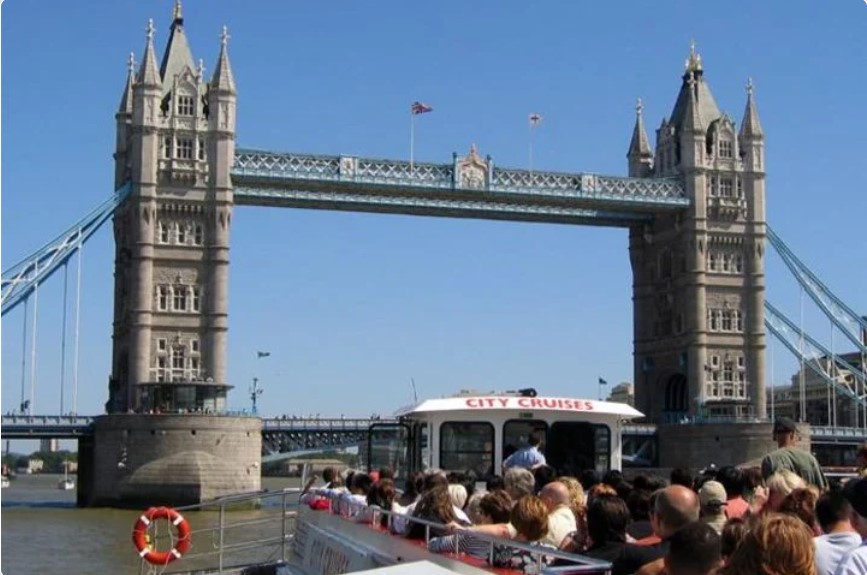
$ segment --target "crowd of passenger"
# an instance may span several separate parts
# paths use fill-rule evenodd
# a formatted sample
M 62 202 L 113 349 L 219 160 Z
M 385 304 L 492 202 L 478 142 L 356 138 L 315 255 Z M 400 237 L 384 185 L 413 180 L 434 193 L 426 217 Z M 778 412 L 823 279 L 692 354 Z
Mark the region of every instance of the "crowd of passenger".
M 491 476 L 482 482 L 472 473 L 433 471 L 411 474 L 399 487 L 388 467 L 368 473 L 350 472 L 343 476 L 332 468 L 323 473 L 324 486 L 313 489 L 314 478 L 304 487 L 301 501 L 315 508 L 329 508 L 355 520 L 378 524 L 410 539 L 427 540 L 430 552 L 462 554 L 529 573 L 536 572 L 540 563 L 557 564 L 565 560 L 545 553 L 558 550 L 612 563 L 612 575 L 850 575 L 867 573 L 867 476 L 829 484 L 806 450 L 786 458 L 796 431 L 793 424 L 784 420 L 773 429 L 780 448 L 767 456 L 760 467 L 743 468 L 710 466 L 697 473 L 677 468 L 666 477 L 642 472 L 628 478 L 615 469 L 602 475 L 593 470 L 584 470 L 578 477 L 562 476 L 543 462 L 507 466 L 502 476 Z M 534 550 L 490 543 L 492 537 L 528 544 Z M 432 522 L 435 526 L 409 521 L 408 516 Z M 859 454 L 867 465 L 867 446 Z

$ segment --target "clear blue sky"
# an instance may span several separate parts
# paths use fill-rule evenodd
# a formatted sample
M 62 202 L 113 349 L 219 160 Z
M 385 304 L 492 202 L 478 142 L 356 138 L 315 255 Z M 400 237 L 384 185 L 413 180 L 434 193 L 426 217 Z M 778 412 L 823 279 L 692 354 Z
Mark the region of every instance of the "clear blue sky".
M 707 79 L 721 108 L 741 122 L 747 77 L 752 76 L 767 141 L 769 223 L 851 307 L 867 312 L 867 169 L 867 6 L 863 0 L 812 1 L 648 2 L 319 2 L 187 0 L 183 8 L 193 55 L 213 71 L 222 24 L 230 29 L 229 51 L 238 89 L 238 146 L 300 152 L 402 158 L 409 156 L 409 103 L 418 99 L 436 109 L 417 120 L 416 158 L 442 163 L 474 143 L 500 166 L 526 167 L 529 112 L 545 116 L 535 136 L 536 168 L 624 175 L 636 97 L 643 97 L 650 134 L 673 107 L 691 38 L 703 57 Z M 411 399 L 410 377 L 422 396 L 437 396 L 463 388 L 500 389 L 534 386 L 545 394 L 596 397 L 598 376 L 612 383 L 631 379 L 631 279 L 625 230 L 239 207 L 232 223 L 229 364 L 232 406 L 249 407 L 246 392 L 254 375 L 261 379 L 263 414 L 365 415 L 388 412 Z M 163 54 L 173 1 L 5 1 L 2 8 L 2 265 L 7 267 L 66 228 L 112 193 L 115 120 L 131 50 L 141 59 L 148 17 L 155 18 L 158 57 Z M 108 225 L 85 248 L 79 413 L 101 414 L 110 368 L 113 239 Z M 59 410 L 60 284 L 59 277 L 40 291 L 36 412 Z M 2 320 L 2 412 L 15 408 L 20 401 L 22 313 L 17 310 Z M 768 266 L 768 298 L 797 319 L 800 300 L 795 282 L 775 258 Z M 773 346 L 776 382 L 783 383 L 796 367 L 780 345 Z M 808 306 L 807 325 L 830 344 L 830 325 Z M 272 356 L 257 361 L 256 350 L 270 351 Z

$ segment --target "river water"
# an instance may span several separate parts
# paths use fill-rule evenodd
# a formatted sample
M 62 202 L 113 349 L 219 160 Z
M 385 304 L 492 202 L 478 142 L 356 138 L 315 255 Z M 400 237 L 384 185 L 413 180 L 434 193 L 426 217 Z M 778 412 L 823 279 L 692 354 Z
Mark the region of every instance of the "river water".
M 75 507 L 75 490 L 63 491 L 56 488 L 61 475 L 21 475 L 0 493 L 0 571 L 4 575 L 54 574 L 63 575 L 147 574 L 147 569 L 140 571 L 141 563 L 131 541 L 132 528 L 142 510 L 122 510 L 105 508 L 87 509 Z M 297 479 L 267 477 L 262 479 L 262 489 L 275 490 L 298 485 Z M 195 532 L 197 519 L 187 516 Z

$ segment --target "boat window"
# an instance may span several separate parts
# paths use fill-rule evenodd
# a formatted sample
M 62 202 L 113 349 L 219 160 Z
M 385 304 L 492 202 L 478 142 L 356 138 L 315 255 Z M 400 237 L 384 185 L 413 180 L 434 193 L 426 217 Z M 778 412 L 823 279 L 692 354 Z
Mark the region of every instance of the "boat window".
M 551 427 L 548 434 L 547 447 L 545 451 L 548 465 L 555 467 L 560 475 L 580 476 L 581 472 L 586 469 L 594 469 L 602 473 L 610 470 L 610 454 L 611 444 L 609 427 L 603 425 L 580 422 L 555 422 Z
M 403 424 L 383 424 L 372 424 L 369 429 L 368 444 L 368 469 L 375 470 L 384 467 L 392 467 L 396 477 L 406 477 L 407 473 L 409 440 L 410 434 L 409 428 Z
M 474 470 L 479 477 L 490 475 L 493 471 L 493 457 L 494 429 L 492 424 L 485 422 L 444 422 L 440 428 L 440 454 L 439 461 L 441 469 L 461 471 Z
M 540 449 L 544 454 L 547 446 L 547 437 L 548 426 L 546 422 L 541 420 L 531 420 L 509 420 L 504 424 L 503 429 L 502 459 L 504 460 L 516 451 L 528 445 L 528 439 L 531 432 L 538 431 L 542 434 L 543 443 Z

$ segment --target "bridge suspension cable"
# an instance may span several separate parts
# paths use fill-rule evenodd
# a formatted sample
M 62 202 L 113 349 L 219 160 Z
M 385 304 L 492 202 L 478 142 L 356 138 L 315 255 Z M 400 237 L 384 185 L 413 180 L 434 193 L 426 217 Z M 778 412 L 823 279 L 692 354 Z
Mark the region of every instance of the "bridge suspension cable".
M 116 191 L 113 195 L 52 241 L 3 272 L 0 284 L 0 300 L 2 307 L 0 315 L 4 315 L 29 297 L 38 286 L 64 265 L 81 246 L 110 218 L 114 211 L 127 197 L 131 187 L 128 181 Z
M 837 356 L 801 330 L 770 303 L 765 301 L 765 325 L 802 363 L 813 371 L 827 384 L 855 401 L 862 407 L 867 406 L 867 397 L 858 395 L 854 390 L 831 375 L 826 370 L 833 371 L 829 366 L 823 368 L 819 360 L 823 357 L 827 358 L 827 366 L 835 365 L 843 368 L 862 381 L 864 381 L 865 373 L 842 358 Z
M 862 317 L 850 308 L 813 274 L 805 264 L 799 260 L 781 238 L 768 225 L 767 234 L 769 242 L 806 292 L 821 309 L 825 314 L 851 341 L 862 354 L 867 354 L 867 343 L 861 340 L 862 334 L 867 333 L 867 320 Z

